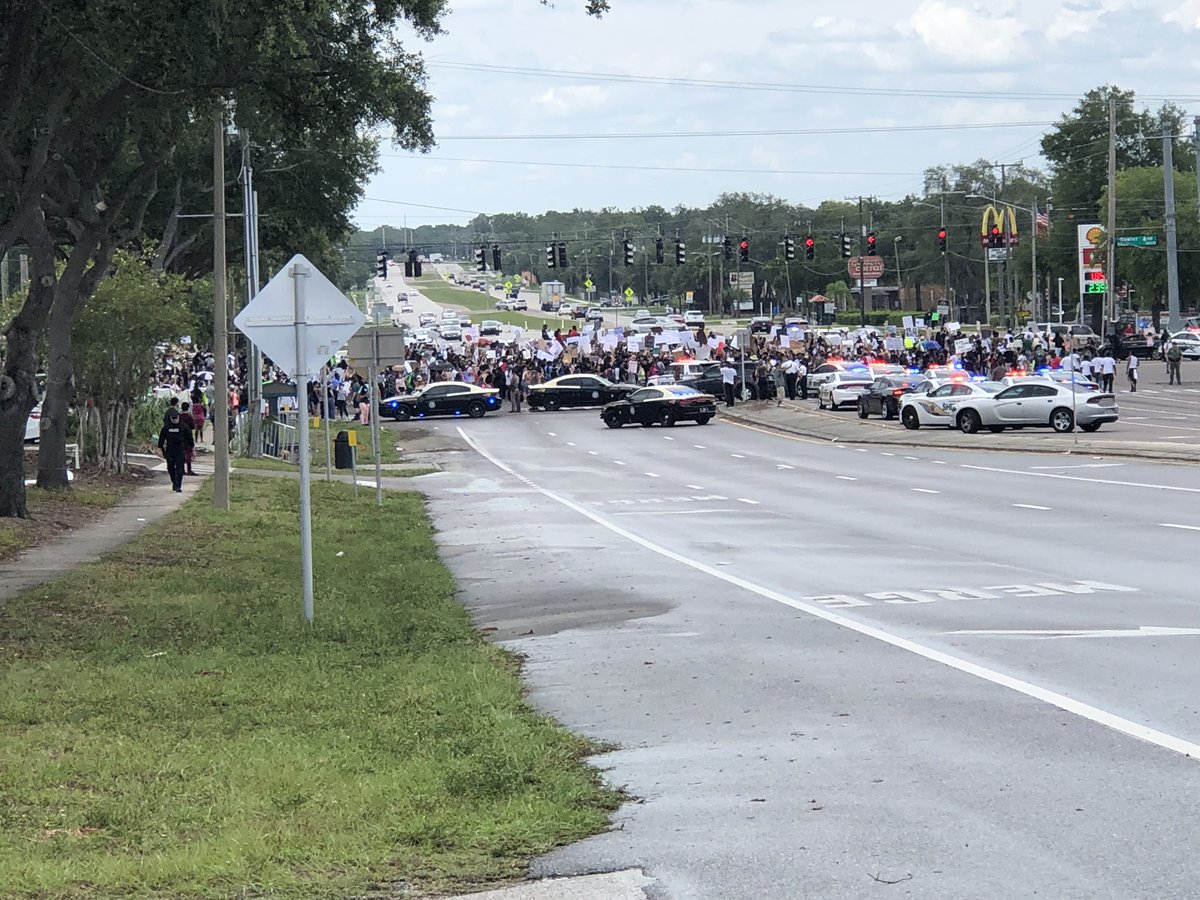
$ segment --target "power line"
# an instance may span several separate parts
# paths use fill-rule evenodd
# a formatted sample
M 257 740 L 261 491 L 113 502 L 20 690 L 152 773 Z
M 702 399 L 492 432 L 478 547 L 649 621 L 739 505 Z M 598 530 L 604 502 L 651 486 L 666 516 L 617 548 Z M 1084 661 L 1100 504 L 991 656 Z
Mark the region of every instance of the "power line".
M 471 140 L 527 141 L 534 140 L 592 140 L 721 137 L 797 136 L 890 133 L 913 133 L 1034 127 L 1043 128 L 1054 123 L 1042 121 L 1020 122 L 910 125 L 900 126 L 870 126 L 799 129 L 742 130 L 683 132 L 585 133 L 506 134 L 498 133 L 475 135 L 444 135 L 438 137 L 438 141 Z
M 517 66 L 506 66 L 449 60 L 427 61 L 427 67 L 523 76 L 569 79 L 582 79 L 682 87 L 716 88 L 748 91 L 926 98 L 1017 100 L 1037 101 L 1046 100 L 1079 100 L 1080 93 L 1064 93 L 895 88 L 869 88 L 849 86 L 700 79 L 672 76 L 651 76 L 606 72 L 590 72 Z M 1166 96 L 1146 95 L 1138 99 L 1162 101 L 1200 102 L 1200 95 Z

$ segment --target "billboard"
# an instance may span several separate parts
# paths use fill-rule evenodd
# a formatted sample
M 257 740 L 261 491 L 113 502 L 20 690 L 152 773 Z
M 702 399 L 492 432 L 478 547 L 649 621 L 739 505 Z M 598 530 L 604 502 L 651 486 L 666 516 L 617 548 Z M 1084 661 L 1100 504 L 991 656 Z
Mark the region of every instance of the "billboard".
M 1077 232 L 1079 277 L 1080 293 L 1086 299 L 1087 295 L 1107 294 L 1108 286 L 1105 271 L 1107 240 L 1106 230 L 1099 224 L 1077 225 Z

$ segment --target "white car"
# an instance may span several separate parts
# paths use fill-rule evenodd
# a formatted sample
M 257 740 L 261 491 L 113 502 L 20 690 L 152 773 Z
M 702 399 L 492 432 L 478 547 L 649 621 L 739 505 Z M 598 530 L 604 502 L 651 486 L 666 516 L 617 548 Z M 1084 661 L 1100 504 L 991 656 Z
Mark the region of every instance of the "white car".
M 412 332 L 411 338 L 412 342 L 419 344 L 431 342 L 431 334 L 429 330 L 425 329 L 417 329 Z
M 41 404 L 39 403 L 33 409 L 30 414 L 26 424 L 24 442 L 37 442 L 40 437 Z
M 603 322 L 604 316 L 604 310 L 599 307 L 589 307 L 585 313 L 585 322 L 598 321 Z
M 410 313 L 414 312 L 412 304 L 407 302 L 403 302 L 400 306 L 400 313 Z
M 1171 343 L 1178 345 L 1181 349 L 1183 359 L 1200 359 L 1200 333 L 1189 331 L 1181 331 L 1171 335 Z
M 446 309 L 441 312 L 440 318 L 444 322 L 457 322 L 459 318 L 459 313 L 453 310 Z
M 1006 428 L 1049 427 L 1060 433 L 1070 433 L 1077 425 L 1086 432 L 1094 432 L 1104 423 L 1118 421 L 1119 411 L 1113 394 L 1095 391 L 1083 391 L 1048 381 L 1026 381 L 1016 384 L 988 397 L 975 397 L 964 399 L 955 412 L 955 424 L 962 433 L 973 434 L 985 427 L 994 432 L 1000 432 Z
M 827 407 L 835 410 L 844 404 L 851 403 L 856 404 L 859 396 L 871 388 L 873 381 L 872 375 L 868 372 L 835 371 L 820 385 L 818 391 L 818 408 L 823 410 Z
M 810 370 L 806 377 L 808 391 L 815 392 L 819 390 L 820 385 L 829 379 L 835 373 L 848 371 L 851 364 L 841 361 L 828 361 Z M 871 374 L 865 365 L 855 364 L 855 371 L 866 378 Z
M 524 311 L 528 310 L 528 300 L 519 296 L 511 299 L 511 309 L 515 311 Z
M 1005 388 L 999 382 L 962 380 L 939 382 L 930 382 L 934 385 L 928 392 L 907 394 L 901 398 L 899 409 L 900 420 L 906 429 L 915 430 L 923 426 L 933 426 L 956 427 L 955 410 L 964 400 L 974 397 L 990 397 Z
M 562 303 L 558 308 L 557 313 L 560 318 L 573 318 L 574 314 L 574 306 L 569 303 Z
M 683 313 L 684 323 L 690 327 L 701 327 L 705 325 L 705 314 L 699 310 L 688 310 Z
M 495 306 L 496 310 L 504 310 L 506 311 L 512 309 L 511 301 L 506 298 L 496 301 Z
M 418 324 L 423 327 L 431 325 L 437 321 L 437 318 L 435 314 L 431 312 L 424 312 L 418 315 Z
M 442 326 L 439 333 L 442 339 L 446 341 L 460 341 L 462 338 L 462 328 L 456 323 L 451 324 L 446 324 Z
M 480 336 L 486 336 L 491 335 L 500 336 L 502 328 L 502 323 L 495 320 L 483 320 L 480 326 L 479 332 Z

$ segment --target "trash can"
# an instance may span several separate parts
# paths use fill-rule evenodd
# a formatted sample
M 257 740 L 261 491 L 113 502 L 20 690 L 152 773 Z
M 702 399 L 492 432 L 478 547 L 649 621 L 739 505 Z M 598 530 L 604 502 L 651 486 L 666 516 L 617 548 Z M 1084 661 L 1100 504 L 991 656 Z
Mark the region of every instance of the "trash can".
M 352 469 L 354 465 L 354 449 L 350 441 L 350 434 L 343 429 L 336 434 L 334 442 L 334 461 L 336 469 Z

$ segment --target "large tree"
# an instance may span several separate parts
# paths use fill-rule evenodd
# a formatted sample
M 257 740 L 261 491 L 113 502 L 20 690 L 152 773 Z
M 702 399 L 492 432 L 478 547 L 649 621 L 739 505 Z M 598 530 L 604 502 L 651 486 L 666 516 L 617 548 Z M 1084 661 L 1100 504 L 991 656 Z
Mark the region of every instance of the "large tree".
M 46 335 L 49 380 L 44 406 L 38 483 L 49 486 L 65 485 L 65 419 L 71 399 L 71 333 L 78 310 L 108 271 L 115 250 L 139 235 L 165 169 L 189 138 L 199 146 L 216 106 L 236 100 L 238 121 L 265 123 L 264 131 L 289 150 L 319 151 L 338 135 L 356 135 L 388 125 L 402 147 L 426 147 L 432 142 L 429 105 L 420 58 L 406 51 L 396 34 L 404 26 L 423 38 L 436 33 L 446 0 L 245 0 L 235 5 L 142 0 L 10 0 L 0 10 L 0 200 L 0 255 L 18 243 L 27 247 L 32 281 L 21 308 L 6 328 L 7 350 L 0 379 L 0 517 L 26 515 L 21 459 L 24 423 L 36 400 L 35 378 L 39 337 Z

